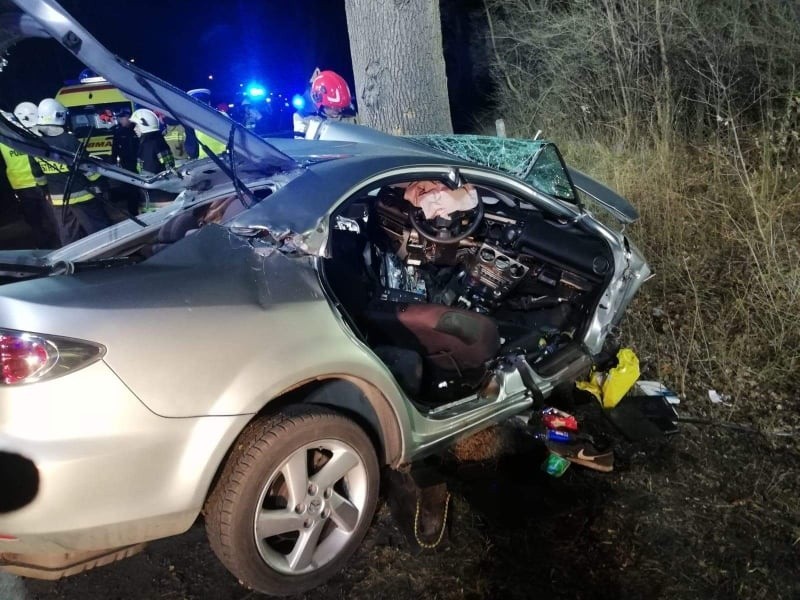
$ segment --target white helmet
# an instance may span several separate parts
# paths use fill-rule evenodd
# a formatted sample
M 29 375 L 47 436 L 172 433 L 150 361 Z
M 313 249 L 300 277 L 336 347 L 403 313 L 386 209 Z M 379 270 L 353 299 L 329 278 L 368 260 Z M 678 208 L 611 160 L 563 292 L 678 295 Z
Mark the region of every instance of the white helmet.
M 38 111 L 36 104 L 29 102 L 22 102 L 16 106 L 13 112 L 15 116 L 26 129 L 30 129 L 37 125 Z
M 152 110 L 146 109 L 137 109 L 131 114 L 130 119 L 135 125 L 135 132 L 139 135 L 160 130 L 160 123 L 158 117 Z
M 66 117 L 67 109 L 59 102 L 52 98 L 45 98 L 40 103 L 38 107 L 38 112 L 37 125 L 64 127 L 66 122 Z

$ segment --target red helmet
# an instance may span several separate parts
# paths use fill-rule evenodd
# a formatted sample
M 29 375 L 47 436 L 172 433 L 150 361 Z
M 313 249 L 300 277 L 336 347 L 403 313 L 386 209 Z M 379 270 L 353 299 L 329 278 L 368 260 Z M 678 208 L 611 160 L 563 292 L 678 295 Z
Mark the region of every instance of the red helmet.
M 352 103 L 352 99 L 348 85 L 342 77 L 333 71 L 316 71 L 312 77 L 310 94 L 315 106 L 319 109 L 323 107 L 336 110 L 344 110 L 350 107 Z

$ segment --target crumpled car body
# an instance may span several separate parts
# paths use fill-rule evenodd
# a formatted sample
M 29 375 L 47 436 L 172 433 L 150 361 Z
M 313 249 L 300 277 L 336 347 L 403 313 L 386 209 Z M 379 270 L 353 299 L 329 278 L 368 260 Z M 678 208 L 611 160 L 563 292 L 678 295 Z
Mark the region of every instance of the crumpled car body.
M 355 125 L 323 123 L 313 140 L 264 140 L 172 87 L 112 56 L 52 0 L 2 1 L 4 47 L 26 37 L 51 37 L 138 103 L 156 108 L 228 142 L 229 152 L 147 179 L 86 157 L 73 166 L 147 188 L 180 192 L 172 205 L 103 230 L 54 252 L 0 252 L 0 358 L 0 472 L 9 474 L 0 493 L 0 569 L 36 577 L 57 578 L 128 556 L 148 541 L 185 532 L 203 511 L 213 548 L 229 569 L 249 587 L 273 594 L 296 593 L 317 585 L 339 570 L 366 533 L 377 500 L 378 468 L 402 469 L 476 431 L 539 405 L 555 388 L 586 374 L 639 286 L 651 274 L 644 258 L 623 234 L 604 226 L 581 206 L 576 179 L 630 223 L 636 212 L 619 196 L 566 167 L 553 144 L 536 143 L 545 165 L 530 157 L 538 182 L 459 152 L 452 140 L 401 139 Z M 466 182 L 480 190 L 482 209 L 431 224 L 420 220 L 397 192 L 406 182 L 440 181 L 454 188 Z M 164 245 L 159 235 L 176 219 L 233 196 L 240 210 L 222 222 L 198 223 L 195 231 Z M 70 161 L 6 119 L 0 119 L 1 140 L 25 152 Z M 427 338 L 442 346 L 433 355 Z

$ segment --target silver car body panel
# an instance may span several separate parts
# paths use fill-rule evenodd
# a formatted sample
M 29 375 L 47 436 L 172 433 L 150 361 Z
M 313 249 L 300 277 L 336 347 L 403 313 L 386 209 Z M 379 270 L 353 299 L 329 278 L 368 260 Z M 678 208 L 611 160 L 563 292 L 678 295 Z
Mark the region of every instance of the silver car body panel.
M 0 386 L 0 451 L 21 452 L 36 463 L 40 479 L 39 491 L 32 503 L 18 510 L 0 515 L 0 532 L 12 532 L 20 539 L 0 544 L 0 552 L 60 554 L 67 551 L 113 548 L 187 531 L 198 515 L 217 467 L 228 448 L 250 418 L 246 416 L 165 419 L 148 410 L 102 360 L 69 376 L 35 384 L 14 387 Z

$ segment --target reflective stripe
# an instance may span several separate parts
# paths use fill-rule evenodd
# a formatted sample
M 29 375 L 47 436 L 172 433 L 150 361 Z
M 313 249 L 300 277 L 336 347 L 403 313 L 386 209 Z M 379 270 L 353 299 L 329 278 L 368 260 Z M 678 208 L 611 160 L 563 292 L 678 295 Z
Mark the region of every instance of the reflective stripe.
M 70 165 L 38 157 L 36 161 L 47 179 L 51 201 L 54 206 L 62 206 L 66 185 L 70 177 Z M 97 173 L 86 175 L 79 171 L 74 174 L 69 202 L 70 205 L 88 201 L 96 197 L 88 189 L 90 180 L 95 181 L 101 176 Z
M 47 159 L 37 158 L 37 161 L 41 169 L 43 174 L 47 175 L 68 174 L 70 170 L 68 165 L 61 163 L 48 160 Z
M 69 201 L 69 205 L 78 204 L 93 199 L 94 195 L 90 192 L 84 190 L 82 191 L 71 194 Z M 59 194 L 51 195 L 51 201 L 54 206 L 61 206 L 64 204 L 63 199 L 63 195 Z
M 168 148 L 156 154 L 159 161 L 164 167 L 166 169 L 174 167 L 175 163 L 174 158 L 170 150 Z
M 35 187 L 37 184 L 36 178 L 34 177 L 28 155 L 19 152 L 7 146 L 0 144 L 0 152 L 6 165 L 6 174 L 10 185 L 13 190 L 17 190 Z

